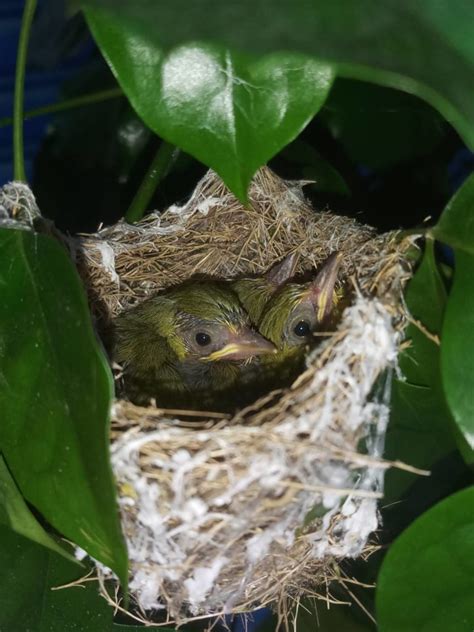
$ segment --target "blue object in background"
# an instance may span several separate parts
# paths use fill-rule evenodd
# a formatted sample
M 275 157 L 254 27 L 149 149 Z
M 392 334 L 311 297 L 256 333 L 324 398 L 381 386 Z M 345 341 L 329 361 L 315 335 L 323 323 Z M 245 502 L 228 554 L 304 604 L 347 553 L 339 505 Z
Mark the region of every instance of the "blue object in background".
M 68 37 L 64 37 L 66 18 L 66 10 L 64 0 L 39 0 L 31 34 L 25 83 L 25 111 L 58 102 L 61 97 L 61 85 L 94 53 L 95 47 L 90 37 L 81 37 L 80 31 L 81 17 L 72 23 L 72 27 L 65 30 Z M 13 112 L 14 77 L 19 33 L 24 5 L 24 0 L 0 0 L 0 118 L 11 117 Z M 28 180 L 32 181 L 34 158 L 47 132 L 48 125 L 51 121 L 51 115 L 44 115 L 24 122 L 24 144 L 25 168 Z M 13 178 L 12 126 L 0 127 L 0 186 Z
M 268 626 L 271 620 L 274 615 L 270 609 L 266 608 L 260 608 L 254 611 L 243 614 L 233 615 L 226 615 L 223 622 L 219 617 L 214 624 L 212 618 L 208 620 L 212 625 L 208 628 L 218 632 L 259 632 L 264 629 L 269 630 Z
M 449 246 L 440 242 L 437 242 L 438 246 L 438 255 L 441 261 L 446 264 L 453 268 L 455 264 L 454 257 L 454 253 L 453 249 Z
M 474 153 L 466 148 L 462 148 L 455 153 L 448 166 L 449 182 L 451 192 L 454 194 L 457 189 L 459 189 L 468 176 L 474 172 Z
M 267 608 L 261 608 L 250 613 L 234 616 L 231 627 L 231 632 L 259 632 L 260 629 L 268 623 L 273 615 L 271 610 Z

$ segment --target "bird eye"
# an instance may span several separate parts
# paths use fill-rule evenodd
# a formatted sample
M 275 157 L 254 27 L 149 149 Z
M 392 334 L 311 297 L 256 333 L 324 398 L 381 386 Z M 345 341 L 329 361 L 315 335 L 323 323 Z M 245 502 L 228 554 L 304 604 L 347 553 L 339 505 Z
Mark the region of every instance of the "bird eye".
M 303 320 L 298 322 L 295 326 L 293 330 L 295 334 L 296 335 L 300 337 L 304 337 L 309 335 L 311 331 L 310 324 L 306 321 Z
M 204 332 L 200 332 L 196 334 L 195 339 L 198 345 L 202 346 L 206 346 L 210 344 L 211 340 L 211 336 Z

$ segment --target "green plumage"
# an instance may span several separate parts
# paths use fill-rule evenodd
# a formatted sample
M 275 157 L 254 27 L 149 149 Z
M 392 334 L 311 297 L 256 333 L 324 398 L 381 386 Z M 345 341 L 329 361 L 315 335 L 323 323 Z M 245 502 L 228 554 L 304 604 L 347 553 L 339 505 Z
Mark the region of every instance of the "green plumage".
M 287 282 L 294 274 L 298 260 L 298 254 L 292 253 L 275 265 L 267 272 L 261 276 L 240 279 L 233 283 L 233 289 L 237 294 L 241 303 L 247 312 L 252 323 L 256 326 L 258 326 L 265 307 L 271 298 L 279 288 Z
M 311 304 L 307 305 L 309 283 L 305 284 L 289 283 L 278 290 L 267 302 L 262 312 L 258 325 L 258 329 L 263 336 L 275 344 L 279 352 L 271 357 L 259 358 L 254 367 L 249 367 L 249 371 L 254 373 L 260 383 L 259 388 L 264 391 L 273 388 L 279 388 L 292 381 L 303 368 L 306 347 L 310 341 L 309 336 L 296 340 L 290 336 L 292 326 L 306 314 L 310 319 L 315 310 Z
M 303 283 L 284 282 L 276 286 L 269 283 L 266 277 L 256 280 L 245 280 L 248 284 L 240 286 L 239 297 L 248 311 L 252 315 L 260 333 L 274 344 L 278 351 L 275 355 L 260 358 L 251 366 L 242 368 L 243 380 L 258 387 L 262 391 L 280 387 L 291 381 L 303 369 L 306 349 L 315 342 L 314 333 L 327 326 L 334 302 L 334 288 L 341 257 L 337 252 L 330 256 L 311 282 Z M 258 296 L 259 287 L 264 289 Z
M 293 315 L 298 313 L 298 308 L 307 300 L 311 283 L 300 284 L 294 283 L 288 283 L 278 291 L 270 299 L 267 303 L 259 320 L 258 325 L 259 330 L 264 336 L 275 344 L 280 352 L 286 351 L 289 347 L 298 346 L 304 341 L 291 341 L 288 335 L 289 323 L 296 319 Z M 314 306 L 310 304 L 307 311 L 314 312 Z
M 242 305 L 246 310 L 252 323 L 258 325 L 265 306 L 278 287 L 271 283 L 265 276 L 253 278 L 247 278 L 239 280 L 233 284 L 233 288 L 236 292 Z
M 249 328 L 249 320 L 236 295 L 227 284 L 216 282 L 189 282 L 166 291 L 149 299 L 120 315 L 115 322 L 114 359 L 124 368 L 125 393 L 136 403 L 144 403 L 151 397 L 155 398 L 159 406 L 214 408 L 218 397 L 231 388 L 239 376 L 239 365 L 243 360 L 259 353 L 269 352 L 272 346 Z M 198 345 L 197 336 L 207 336 L 211 342 L 204 346 Z M 231 348 L 225 357 L 218 357 L 223 349 L 229 349 L 229 345 L 239 345 L 237 352 Z
M 114 359 L 123 367 L 125 393 L 133 402 L 143 404 L 154 398 L 160 407 L 230 410 L 267 390 L 284 386 L 302 369 L 306 347 L 314 340 L 312 333 L 325 324 L 332 307 L 334 288 L 340 257 L 333 254 L 310 283 L 287 283 L 294 270 L 295 256 L 288 257 L 262 277 L 237 281 L 232 285 L 222 282 L 198 281 L 188 282 L 154 296 L 119 316 L 115 322 Z M 250 319 L 258 326 L 259 334 L 250 328 Z

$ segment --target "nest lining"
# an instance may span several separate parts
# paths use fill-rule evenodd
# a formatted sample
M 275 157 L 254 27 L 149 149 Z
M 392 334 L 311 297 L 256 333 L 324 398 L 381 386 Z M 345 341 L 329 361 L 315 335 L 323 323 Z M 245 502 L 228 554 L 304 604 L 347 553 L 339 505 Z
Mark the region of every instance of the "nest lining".
M 376 502 L 386 464 L 380 459 L 388 413 L 385 396 L 380 402 L 366 401 L 375 381 L 389 361 L 395 362 L 398 339 L 390 325 L 390 317 L 379 303 L 359 299 L 344 319 L 351 331 L 338 346 L 338 353 L 304 384 L 305 398 L 295 388 L 293 409 L 284 408 L 284 422 L 276 415 L 264 425 L 227 425 L 217 429 L 188 430 L 164 420 L 150 409 L 140 410 L 128 403 L 116 403 L 114 417 L 115 440 L 112 447 L 113 468 L 119 481 L 123 521 L 137 569 L 130 586 L 146 610 L 164 605 L 156 596 L 169 595 L 165 605 L 175 618 L 183 615 L 183 604 L 193 613 L 245 610 L 254 604 L 272 601 L 279 597 L 282 577 L 292 576 L 291 589 L 302 593 L 307 582 L 307 566 L 319 568 L 319 579 L 326 576 L 328 561 L 359 555 L 377 524 Z M 360 353 L 361 338 L 367 363 L 355 376 L 349 369 Z M 318 504 L 322 514 L 297 537 L 297 530 Z M 354 451 L 360 439 L 365 439 L 369 456 Z M 346 419 L 350 422 L 343 435 L 336 420 Z M 367 325 L 367 317 L 373 317 L 379 326 Z M 120 433 L 124 418 L 131 427 Z M 345 396 L 340 395 L 340 382 L 344 382 Z M 147 429 L 140 428 L 145 417 Z
M 410 242 L 398 240 L 395 234 L 377 235 L 373 229 L 327 212 L 316 213 L 305 201 L 299 183 L 286 183 L 266 168 L 257 173 L 249 193 L 251 205 L 245 209 L 211 171 L 200 183 L 188 204 L 149 216 L 135 227 L 122 223 L 94 234 L 66 241 L 82 275 L 98 325 L 105 328 L 116 314 L 161 289 L 199 273 L 222 279 L 264 271 L 291 251 L 300 252 L 300 272 L 316 268 L 334 249 L 343 252 L 342 277 L 355 288 L 353 304 L 346 308 L 336 333 L 322 342 L 307 358 L 307 369 L 291 386 L 268 395 L 229 419 L 190 424 L 154 406 L 142 408 L 123 400 L 115 402 L 112 412 L 112 463 L 118 486 L 122 518 L 131 564 L 130 588 L 140 609 L 165 608 L 178 623 L 203 614 L 239 612 L 263 604 L 314 591 L 314 587 L 336 577 L 334 565 L 337 560 L 361 555 L 378 523 L 377 499 L 382 493 L 385 464 L 381 458 L 389 411 L 390 371 L 394 368 L 405 321 L 401 292 L 411 270 L 405 259 Z M 97 565 L 101 577 L 111 576 L 109 570 Z
M 7 184 L 0 188 L 0 228 L 10 228 L 22 230 L 31 230 L 36 220 L 41 216 L 34 196 L 30 188 L 26 184 L 19 182 Z
M 217 176 L 211 172 L 199 183 L 191 199 L 182 207 L 173 206 L 163 213 L 152 213 L 135 226 L 122 222 L 91 235 L 69 240 L 69 246 L 90 296 L 92 308 L 100 320 L 108 321 L 122 311 L 162 289 L 179 283 L 195 275 L 225 279 L 264 272 L 290 252 L 300 252 L 299 273 L 318 267 L 330 251 L 339 250 L 344 254 L 341 277 L 354 276 L 364 284 L 369 277 L 373 281 L 382 270 L 379 254 L 385 249 L 386 236 L 377 237 L 374 230 L 355 221 L 326 212 L 316 213 L 306 202 L 299 182 L 285 182 L 264 168 L 257 173 L 250 190 L 251 207 L 246 208 L 229 192 Z

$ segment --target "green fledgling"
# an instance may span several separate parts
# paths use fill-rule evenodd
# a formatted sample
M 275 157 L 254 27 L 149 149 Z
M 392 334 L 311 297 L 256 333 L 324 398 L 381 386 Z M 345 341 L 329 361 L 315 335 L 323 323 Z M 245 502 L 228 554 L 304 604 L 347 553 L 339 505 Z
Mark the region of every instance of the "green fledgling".
M 274 353 L 276 347 L 251 328 L 247 314 L 240 304 L 237 296 L 227 283 L 196 281 L 186 283 L 158 294 L 120 315 L 115 322 L 114 360 L 123 366 L 125 392 L 135 403 L 143 403 L 153 396 L 159 406 L 206 408 L 223 408 L 221 396 L 234 385 L 240 374 L 238 365 L 256 356 Z
M 297 375 L 302 369 L 306 349 L 315 339 L 314 334 L 328 326 L 335 301 L 335 285 L 342 255 L 334 252 L 326 261 L 312 281 L 305 283 L 288 282 L 277 289 L 266 303 L 258 321 L 258 330 L 267 339 L 274 343 L 279 352 L 270 356 L 260 358 L 258 364 L 242 370 L 248 374 L 244 381 L 256 378 L 265 383 L 267 387 L 275 388 L 286 383 Z
M 334 252 L 325 262 L 313 280 L 307 283 L 286 283 L 268 301 L 258 322 L 259 331 L 266 338 L 274 343 L 278 350 L 283 352 L 310 342 L 313 334 L 327 323 L 335 302 L 335 285 L 342 255 Z
M 298 253 L 292 253 L 284 258 L 282 261 L 275 265 L 265 274 L 261 276 L 239 279 L 231 285 L 237 294 L 241 303 L 247 312 L 252 323 L 257 326 L 259 322 L 266 305 L 278 289 L 294 275 L 298 259 Z

